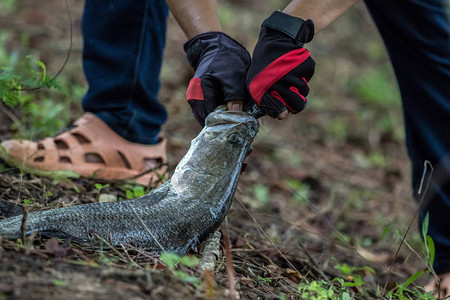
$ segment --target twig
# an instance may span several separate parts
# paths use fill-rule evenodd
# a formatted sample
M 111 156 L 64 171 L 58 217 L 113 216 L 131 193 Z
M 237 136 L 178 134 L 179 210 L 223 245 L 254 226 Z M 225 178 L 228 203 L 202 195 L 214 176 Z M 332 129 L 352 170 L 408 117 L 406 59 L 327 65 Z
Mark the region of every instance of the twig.
M 406 241 L 404 241 L 405 245 L 409 248 L 410 251 L 414 253 L 419 260 L 426 266 L 436 279 L 440 279 L 434 270 L 435 269 L 430 268 L 429 266 L 418 252 Z
M 266 233 L 263 229 L 259 224 L 255 218 L 250 212 L 243 204 L 240 200 L 235 197 L 236 200 L 243 208 L 252 219 L 255 224 L 265 237 L 276 250 L 288 264 L 293 270 L 297 272 L 300 277 L 308 283 L 310 282 L 298 271 L 298 270 L 290 261 L 279 249 L 270 239 Z
M 11 112 L 4 106 L 2 101 L 0 101 L 0 111 L 6 115 L 6 116 L 10 118 L 12 122 L 16 124 L 21 122 L 20 121 L 12 112 Z
M 97 234 L 95 232 L 93 235 L 102 242 L 104 243 L 116 253 L 122 261 L 126 263 L 128 262 L 124 256 L 113 246 L 103 238 Z
M 154 240 L 160 248 L 163 251 L 161 252 L 166 252 L 164 248 L 159 242 L 153 234 L 148 228 L 141 218 L 137 213 L 133 207 L 127 203 L 125 204 L 130 208 L 141 223 L 144 227 L 147 232 Z
M 220 257 L 220 239 L 221 235 L 219 231 L 215 231 L 214 233 L 210 234 L 204 243 L 203 253 L 202 258 L 199 265 L 199 269 L 204 272 L 208 270 L 214 271 L 217 259 Z
M 21 228 L 20 226 L 21 234 L 21 238 L 23 243 L 25 244 L 26 240 L 26 224 L 28 216 L 28 210 L 24 207 L 22 207 L 23 211 L 23 213 L 21 221 Z
M 233 267 L 233 262 L 230 245 L 228 231 L 228 220 L 226 217 L 225 222 L 225 226 L 221 226 L 222 233 L 224 238 L 223 239 L 226 261 L 226 268 L 228 280 L 229 294 L 229 298 L 232 300 L 238 299 L 238 294 L 235 288 L 235 275 Z
M 122 242 L 119 243 L 122 248 L 124 252 L 128 258 L 135 266 L 140 266 L 132 259 L 127 250 L 124 246 Z

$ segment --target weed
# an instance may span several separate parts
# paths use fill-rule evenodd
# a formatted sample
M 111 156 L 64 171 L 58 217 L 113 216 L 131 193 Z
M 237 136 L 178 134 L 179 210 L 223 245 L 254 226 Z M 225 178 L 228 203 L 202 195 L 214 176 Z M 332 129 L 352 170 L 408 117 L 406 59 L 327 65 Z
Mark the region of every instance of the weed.
M 399 107 L 400 103 L 400 95 L 396 83 L 395 84 L 387 74 L 393 73 L 388 71 L 389 65 L 387 64 L 374 69 L 372 68 L 363 72 L 356 82 L 354 89 L 355 93 L 360 99 L 372 106 L 387 109 L 392 106 Z
M 335 266 L 335 269 L 339 270 L 346 280 L 349 280 L 346 282 L 338 280 L 337 281 L 342 284 L 340 285 L 343 287 L 362 287 L 364 283 L 362 276 L 359 273 L 362 271 L 367 271 L 375 275 L 375 271 L 371 268 L 367 266 L 363 267 L 351 267 L 344 263 L 345 264 L 339 265 L 339 264 Z
M 194 256 L 185 256 L 181 257 L 173 253 L 166 252 L 161 254 L 160 258 L 172 271 L 175 277 L 187 283 L 192 284 L 197 287 L 200 283 L 201 279 L 197 277 L 189 275 L 189 274 L 183 271 L 175 269 L 177 265 L 188 267 L 196 267 L 199 263 L 199 259 Z
M 301 299 L 316 300 L 327 300 L 331 299 L 340 300 L 344 300 L 351 299 L 350 294 L 344 289 L 338 289 L 334 286 L 329 284 L 323 280 L 318 281 L 313 281 L 309 283 L 302 283 L 298 286 L 298 290 L 301 295 Z
M 140 186 L 133 186 L 132 189 L 126 189 L 125 191 L 127 199 L 134 199 L 142 196 L 145 195 L 145 191 L 144 187 Z
M 269 189 L 265 186 L 261 184 L 256 184 L 253 186 L 253 190 L 254 198 L 258 200 L 258 202 L 262 204 L 262 205 L 266 205 L 268 203 L 270 194 L 269 191 Z
M 63 280 L 54 279 L 53 282 L 54 285 L 57 286 L 66 286 L 67 284 L 67 282 Z
M 329 139 L 332 140 L 339 142 L 345 142 L 348 136 L 349 132 L 349 127 L 345 119 L 341 117 L 336 117 L 331 119 L 326 123 L 325 124 L 325 131 Z
M 261 285 L 265 285 L 270 283 L 273 281 L 269 278 L 265 278 L 261 276 L 258 275 L 258 280 Z
M 58 91 L 58 98 L 65 97 L 69 94 L 58 79 L 50 77 L 46 66 L 43 62 L 30 56 L 22 58 L 18 51 L 7 52 L 5 45 L 9 37 L 7 33 L 0 36 L 0 95 L 1 101 L 8 107 L 16 109 L 21 118 L 13 118 L 14 123 L 11 129 L 17 131 L 19 138 L 26 138 L 35 137 L 36 135 L 49 136 L 53 135 L 68 122 L 69 115 L 66 113 L 69 109 L 70 101 L 52 100 L 48 97 L 48 91 Z M 32 92 L 43 89 L 46 93 L 30 94 Z M 27 44 L 26 37 L 21 43 Z M 30 133 L 29 128 L 34 128 Z
M 35 203 L 29 199 L 25 198 L 24 200 L 23 198 L 23 203 L 26 207 L 28 205 L 32 205 Z
M 296 191 L 293 197 L 293 200 L 295 203 L 302 204 L 309 201 L 311 194 L 311 189 L 309 185 L 301 181 L 293 179 L 287 178 L 286 177 L 286 182 L 290 188 L 291 188 Z
M 28 102 L 31 96 L 24 94 L 24 91 L 33 91 L 43 87 L 49 89 L 55 89 L 61 92 L 67 93 L 58 80 L 51 78 L 47 75 L 47 69 L 45 65 L 42 61 L 36 60 L 31 56 L 26 57 L 25 61 L 18 60 L 16 53 L 10 56 L 3 54 L 2 57 L 7 60 L 5 62 L 1 62 L 0 85 L 0 96 L 2 100 L 7 106 L 12 107 Z M 0 40 L 0 43 L 4 43 L 4 40 Z M 4 45 L 0 45 L 1 48 Z
M 430 271 L 433 271 L 433 265 L 435 254 L 435 247 L 434 242 L 428 234 L 429 222 L 429 214 L 427 213 L 423 221 L 421 230 L 422 238 L 422 242 L 425 247 L 425 263 L 427 263 L 427 269 L 423 269 L 418 271 L 407 279 L 401 284 L 397 284 L 395 290 L 389 291 L 388 294 L 389 299 L 397 299 L 404 300 L 417 299 L 426 300 L 431 299 L 435 299 L 430 293 L 425 293 L 420 289 L 415 286 L 413 290 L 409 288 L 419 277 L 430 274 Z
M 425 248 L 426 254 L 425 252 L 426 263 L 427 261 L 429 267 L 432 268 L 434 262 L 435 252 L 435 247 L 433 239 L 428 235 L 429 221 L 429 213 L 427 213 L 423 221 L 422 225 L 422 229 L 421 231 L 423 239 L 425 243 Z
M 103 185 L 99 183 L 96 183 L 95 186 L 97 190 L 96 201 L 97 203 L 99 198 L 99 197 L 102 190 L 102 189 L 107 188 L 111 185 L 109 184 L 107 184 Z
M 110 265 L 115 263 L 119 260 L 116 257 L 109 255 L 104 251 L 103 247 L 103 241 L 100 241 L 99 248 L 99 254 L 98 259 L 97 257 L 99 263 L 102 264 Z

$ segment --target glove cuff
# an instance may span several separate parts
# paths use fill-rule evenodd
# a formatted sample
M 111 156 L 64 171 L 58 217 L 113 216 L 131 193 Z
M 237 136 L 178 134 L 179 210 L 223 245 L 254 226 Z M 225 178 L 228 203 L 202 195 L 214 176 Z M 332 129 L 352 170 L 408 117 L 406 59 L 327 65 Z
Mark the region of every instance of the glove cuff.
M 192 67 L 196 69 L 198 65 L 203 52 L 203 51 L 211 46 L 214 46 L 211 48 L 225 48 L 234 51 L 243 61 L 247 68 L 250 64 L 250 55 L 246 49 L 237 41 L 226 34 L 222 32 L 218 31 L 212 31 L 200 34 L 194 37 L 186 42 L 183 47 L 185 51 L 188 60 Z
M 293 39 L 302 44 L 307 43 L 311 41 L 314 35 L 314 25 L 313 21 L 309 19 L 305 21 L 305 20 L 284 13 L 280 11 L 275 11 L 272 15 L 263 22 L 262 25 L 279 31 L 289 36 Z

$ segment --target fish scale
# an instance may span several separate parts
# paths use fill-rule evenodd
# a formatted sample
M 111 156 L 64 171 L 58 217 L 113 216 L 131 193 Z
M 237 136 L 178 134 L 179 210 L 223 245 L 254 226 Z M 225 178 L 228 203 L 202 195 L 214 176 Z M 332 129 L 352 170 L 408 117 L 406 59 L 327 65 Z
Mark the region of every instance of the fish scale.
M 122 243 L 155 252 L 167 251 L 183 255 L 221 225 L 228 212 L 232 202 L 244 160 L 250 151 L 252 142 L 258 131 L 258 123 L 254 117 L 245 112 L 227 111 L 222 105 L 207 117 L 205 126 L 196 138 L 192 140 L 189 150 L 177 166 L 171 179 L 150 193 L 135 199 L 117 202 L 85 204 L 70 207 L 31 212 L 27 215 L 26 226 L 26 235 L 37 232 L 45 236 L 69 239 L 77 243 L 93 245 L 99 243 L 99 237 L 116 246 Z M 21 211 L 13 204 L 0 200 L 0 213 L 10 217 L 0 221 L 0 236 L 9 239 L 15 239 L 21 236 L 22 215 L 17 214 Z

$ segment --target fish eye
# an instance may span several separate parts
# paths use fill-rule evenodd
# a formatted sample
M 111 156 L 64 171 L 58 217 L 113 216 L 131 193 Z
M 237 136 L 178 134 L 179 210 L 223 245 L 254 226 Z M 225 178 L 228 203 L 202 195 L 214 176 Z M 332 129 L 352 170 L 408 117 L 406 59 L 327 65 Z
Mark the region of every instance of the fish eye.
M 233 144 L 237 143 L 241 140 L 240 139 L 237 134 L 233 133 L 228 136 L 228 141 Z

